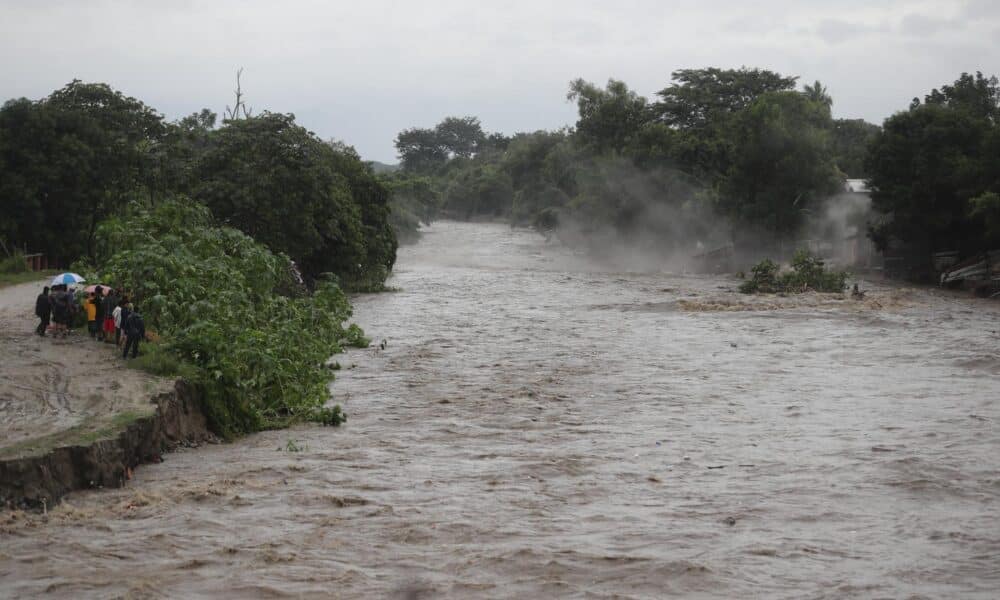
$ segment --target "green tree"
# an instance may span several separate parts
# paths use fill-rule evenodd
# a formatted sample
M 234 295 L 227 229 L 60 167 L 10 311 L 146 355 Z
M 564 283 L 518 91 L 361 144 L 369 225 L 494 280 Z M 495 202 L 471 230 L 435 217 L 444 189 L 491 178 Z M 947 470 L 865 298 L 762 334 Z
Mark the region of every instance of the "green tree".
M 979 196 L 983 191 L 980 157 L 989 129 L 987 122 L 967 111 L 956 109 L 945 104 L 933 103 L 918 106 L 887 118 L 881 131 L 869 147 L 865 165 L 868 170 L 874 208 L 888 217 L 873 232 L 873 239 L 883 248 L 893 236 L 923 251 L 950 250 L 973 252 L 981 245 L 980 231 L 968 217 L 970 198 Z
M 965 112 L 976 118 L 991 120 L 995 123 L 1000 119 L 1000 87 L 996 76 L 986 77 L 980 72 L 976 72 L 975 76 L 963 72 L 952 85 L 945 85 L 938 89 L 933 89 L 925 98 L 925 103 L 944 106 Z
M 217 121 L 217 114 L 207 108 L 185 117 L 173 123 L 166 124 L 163 142 L 152 150 L 152 159 L 154 170 L 152 176 L 151 193 L 155 201 L 157 196 L 168 195 L 180 192 L 190 194 L 197 182 L 195 181 L 197 165 L 212 143 L 212 134 Z
M 992 248 L 1000 246 L 1000 193 L 989 191 L 970 199 L 970 205 L 969 216 L 980 223 L 984 230 L 986 243 Z
M 359 208 L 362 240 L 361 263 L 350 264 L 341 258 L 325 256 L 328 252 L 335 251 L 341 242 L 338 238 L 324 237 L 325 247 L 322 255 L 313 257 L 317 264 L 312 271 L 331 270 L 341 276 L 344 283 L 349 289 L 361 291 L 376 291 L 381 289 L 395 262 L 398 243 L 390 222 L 390 191 L 375 175 L 370 165 L 364 162 L 353 147 L 342 144 L 332 144 L 332 165 L 335 172 L 346 182 L 352 203 Z
M 833 100 L 831 96 L 830 96 L 826 87 L 824 86 L 817 80 L 812 85 L 806 84 L 803 89 L 803 94 L 811 101 L 824 106 L 828 109 L 832 108 Z
M 738 138 L 732 136 L 737 127 L 737 118 L 765 93 L 793 90 L 798 77 L 786 77 L 772 71 L 745 68 L 738 69 L 724 69 L 714 68 L 677 70 L 672 74 L 673 82 L 657 94 L 661 99 L 650 107 L 657 122 L 646 126 L 639 136 L 646 145 L 634 148 L 632 153 L 640 164 L 669 164 L 678 168 L 705 187 L 716 187 L 738 158 L 733 145 Z
M 793 234 L 802 221 L 803 211 L 811 206 L 812 202 L 836 190 L 838 186 L 829 140 L 830 118 L 828 108 L 796 92 L 771 92 L 761 96 L 745 111 L 739 115 L 734 130 L 735 161 L 723 181 L 721 205 L 735 222 L 759 225 L 767 231 L 779 234 Z
M 227 437 L 306 419 L 337 425 L 342 419 L 339 408 L 323 408 L 329 397 L 327 386 L 333 373 L 323 364 L 344 345 L 368 345 L 359 327 L 344 325 L 352 312 L 343 291 L 330 282 L 321 281 L 312 295 L 296 288 L 289 260 L 235 229 L 218 225 L 205 206 L 184 199 L 166 198 L 152 207 L 133 202 L 122 217 L 108 219 L 100 225 L 100 270 L 86 275 L 126 288 L 142 312 L 147 325 L 163 337 L 155 350 L 181 360 L 187 367 L 184 372 L 204 391 L 206 413 L 215 431 Z M 298 289 L 294 295 L 281 295 L 283 289 Z
M 997 242 L 997 196 L 1000 192 L 1000 94 L 996 77 L 986 77 L 977 72 L 974 76 L 963 72 L 954 83 L 931 91 L 922 103 L 915 98 L 909 110 L 890 116 L 870 146 L 866 159 L 874 207 L 885 216 L 872 232 L 873 239 L 883 248 L 894 238 L 921 252 L 956 249 L 966 255 L 978 253 Z
M 798 77 L 785 77 L 773 71 L 743 68 L 739 69 L 724 69 L 714 68 L 678 70 L 672 73 L 673 83 L 656 94 L 661 98 L 652 108 L 660 120 L 673 127 L 688 128 L 705 127 L 726 113 L 736 113 L 749 107 L 757 98 L 766 93 L 793 89 Z
M 868 145 L 873 141 L 880 131 L 880 127 L 860 119 L 837 119 L 833 121 L 832 137 L 833 151 L 838 169 L 844 173 L 848 178 L 867 178 L 867 172 L 864 167 L 864 163 Z
M 445 164 L 449 158 L 448 151 L 441 143 L 436 130 L 421 128 L 412 128 L 400 132 L 395 141 L 395 145 L 403 170 L 419 173 L 430 173 Z
M 443 194 L 443 206 L 449 214 L 466 219 L 488 216 L 499 217 L 509 214 L 513 199 L 513 186 L 509 175 L 496 165 L 471 163 L 455 170 L 449 178 Z
M 4 206 L 14 207 L 2 221 L 7 237 L 13 244 L 44 252 L 57 262 L 68 262 L 80 255 L 93 253 L 96 225 L 105 217 L 123 209 L 128 199 L 138 193 L 147 193 L 153 183 L 153 156 L 162 143 L 165 130 L 162 117 L 140 101 L 126 96 L 104 84 L 89 84 L 74 80 L 42 101 L 32 102 L 23 99 L 5 103 L 0 118 L 0 193 Z
M 649 119 L 646 99 L 630 89 L 624 82 L 610 79 L 604 89 L 582 79 L 576 79 L 570 83 L 567 99 L 577 103 L 579 118 L 576 125 L 576 134 L 583 144 L 591 145 L 597 151 L 622 150 Z
M 464 117 L 447 117 L 436 126 L 434 131 L 437 142 L 444 150 L 454 156 L 465 158 L 469 158 L 478 152 L 479 148 L 485 142 L 485 136 L 478 118 L 471 116 Z
M 298 262 L 304 274 L 313 279 L 324 272 L 335 272 L 347 286 L 381 284 L 395 260 L 396 243 L 388 221 L 388 193 L 351 148 L 327 144 L 294 122 L 294 116 L 265 112 L 258 116 L 229 120 L 213 133 L 210 145 L 198 164 L 195 197 L 206 204 L 217 218 L 263 242 L 274 251 L 286 253 Z

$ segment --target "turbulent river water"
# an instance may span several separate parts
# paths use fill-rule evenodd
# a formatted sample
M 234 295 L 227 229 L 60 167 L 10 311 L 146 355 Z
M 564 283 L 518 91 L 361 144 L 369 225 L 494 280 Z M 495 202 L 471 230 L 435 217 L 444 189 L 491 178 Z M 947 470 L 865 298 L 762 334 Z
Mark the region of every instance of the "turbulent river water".
M 374 340 L 372 347 L 337 357 L 344 368 L 330 389 L 350 417 L 342 428 L 299 427 L 172 454 L 161 464 L 141 467 L 127 488 L 74 494 L 47 515 L 0 514 L 0 596 L 269 597 L 579 597 L 583 598 L 738 597 L 996 597 L 1000 586 L 1000 314 L 995 303 L 931 290 L 908 290 L 863 282 L 870 292 L 864 301 L 808 294 L 792 298 L 747 297 L 733 292 L 734 279 L 605 269 L 533 233 L 500 225 L 437 223 L 417 245 L 402 249 L 391 284 L 399 291 L 355 297 L 355 317 Z

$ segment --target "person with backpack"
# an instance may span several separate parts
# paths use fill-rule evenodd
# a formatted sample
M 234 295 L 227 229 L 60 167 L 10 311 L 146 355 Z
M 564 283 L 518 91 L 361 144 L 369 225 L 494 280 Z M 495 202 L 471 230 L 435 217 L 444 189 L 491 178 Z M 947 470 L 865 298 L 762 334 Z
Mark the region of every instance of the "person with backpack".
M 50 321 L 52 308 L 49 293 L 49 287 L 45 286 L 42 293 L 37 297 L 35 311 L 36 316 L 40 319 L 40 323 L 36 329 L 36 334 L 44 337 Z
M 140 313 L 129 304 L 126 308 L 130 310 L 124 322 L 124 331 L 126 338 L 123 354 L 123 359 L 126 359 L 131 347 L 132 352 L 132 358 L 137 358 L 139 351 L 139 345 L 141 340 L 145 338 L 145 330 L 143 318 Z

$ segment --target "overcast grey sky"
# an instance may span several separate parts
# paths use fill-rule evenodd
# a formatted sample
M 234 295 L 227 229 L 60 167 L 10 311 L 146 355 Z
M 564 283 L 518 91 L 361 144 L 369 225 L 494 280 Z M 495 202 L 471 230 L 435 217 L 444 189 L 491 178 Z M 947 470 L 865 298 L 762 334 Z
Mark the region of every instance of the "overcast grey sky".
M 900 0 L 723 0 L 511 1 L 507 2 L 443 1 L 174 1 L 0 0 L 0 100 L 18 97 L 41 98 L 74 78 L 106 82 L 156 108 L 172 120 L 206 107 L 220 113 L 231 100 L 236 68 L 244 66 L 243 89 L 252 108 L 295 113 L 299 122 L 324 138 L 337 138 L 355 146 L 365 159 L 396 162 L 393 139 L 402 128 L 433 125 L 447 115 L 477 115 L 487 130 L 509 133 L 573 124 L 576 108 L 564 100 L 569 80 L 579 77 L 601 83 L 614 76 L 648 97 L 666 86 L 674 69 L 696 67 L 760 67 L 825 83 L 834 98 L 834 115 L 877 122 L 908 105 L 910 99 L 957 78 L 962 71 L 1000 74 L 1000 0 L 942 1 Z

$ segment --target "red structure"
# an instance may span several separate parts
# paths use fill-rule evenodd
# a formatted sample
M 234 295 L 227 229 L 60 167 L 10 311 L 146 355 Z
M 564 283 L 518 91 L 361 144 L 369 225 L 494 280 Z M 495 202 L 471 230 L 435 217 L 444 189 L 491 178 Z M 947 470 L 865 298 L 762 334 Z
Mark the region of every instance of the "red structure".
M 36 253 L 38 254 L 26 254 L 25 257 L 28 267 L 33 271 L 39 271 L 49 269 L 48 260 L 44 254 Z

